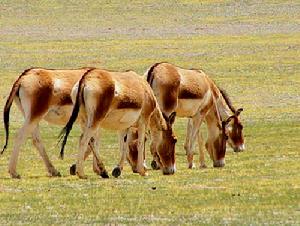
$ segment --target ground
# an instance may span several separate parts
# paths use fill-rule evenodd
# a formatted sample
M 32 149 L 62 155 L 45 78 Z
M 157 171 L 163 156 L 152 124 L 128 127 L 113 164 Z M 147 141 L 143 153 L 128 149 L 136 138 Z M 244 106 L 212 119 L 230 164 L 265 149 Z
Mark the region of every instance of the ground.
M 176 151 L 177 173 L 172 176 L 163 176 L 161 172 L 149 170 L 149 176 L 144 177 L 131 173 L 128 163 L 120 179 L 101 179 L 92 172 L 91 158 L 85 164 L 88 180 L 81 180 L 69 174 L 69 167 L 76 158 L 79 129 L 74 127 L 66 149 L 65 160 L 59 160 L 59 149 L 56 145 L 60 127 L 41 123 L 42 135 L 49 156 L 62 174 L 62 178 L 48 178 L 41 160 L 29 139 L 23 147 L 18 164 L 18 172 L 22 175 L 22 180 L 11 180 L 8 174 L 7 166 L 13 143 L 13 137 L 23 120 L 15 105 L 11 111 L 11 133 L 9 147 L 0 158 L 0 224 L 7 225 L 81 224 L 178 225 L 263 225 L 300 225 L 300 154 L 299 150 L 300 140 L 300 4 L 295 1 L 201 1 L 192 0 L 172 1 L 46 1 L 34 1 L 6 0 L 0 2 L 0 64 L 1 68 L 0 101 L 0 114 L 14 80 L 26 69 L 34 66 L 50 68 L 77 68 L 85 66 L 93 66 L 116 70 L 134 70 L 142 75 L 153 63 L 166 61 L 188 68 L 200 68 L 210 75 L 218 85 L 226 89 L 236 107 L 243 107 L 242 117 L 247 149 L 242 153 L 234 153 L 229 147 L 226 156 L 226 166 L 222 169 L 215 169 L 206 154 L 208 169 L 199 169 L 198 155 L 195 156 L 196 169 L 188 170 L 183 147 L 186 119 L 177 119 L 174 130 L 178 136 Z M 117 136 L 114 132 L 102 130 L 100 152 L 110 173 L 117 162 L 118 154 Z M 4 130 L 0 129 L 0 137 L 4 145 Z M 148 151 L 148 164 L 150 167 L 150 155 Z

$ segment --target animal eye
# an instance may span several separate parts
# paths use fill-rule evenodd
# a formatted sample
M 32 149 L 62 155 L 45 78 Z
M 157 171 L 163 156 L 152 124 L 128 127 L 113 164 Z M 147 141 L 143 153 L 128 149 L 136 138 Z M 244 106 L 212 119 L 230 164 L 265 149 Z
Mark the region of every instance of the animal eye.
M 227 134 L 223 134 L 223 139 L 228 140 L 228 135 Z
M 177 137 L 173 137 L 173 142 L 176 143 L 177 143 Z

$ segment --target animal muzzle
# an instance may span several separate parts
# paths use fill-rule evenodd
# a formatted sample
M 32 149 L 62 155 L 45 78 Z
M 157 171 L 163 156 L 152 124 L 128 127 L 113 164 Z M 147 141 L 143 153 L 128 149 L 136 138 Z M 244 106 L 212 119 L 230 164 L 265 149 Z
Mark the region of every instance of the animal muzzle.
M 225 165 L 225 160 L 223 159 L 219 159 L 221 160 L 215 160 L 213 164 L 214 167 L 224 167 Z
M 242 144 L 241 145 L 234 147 L 234 152 L 241 152 L 245 150 L 245 146 L 246 145 Z
M 175 166 L 168 167 L 164 167 L 162 170 L 164 175 L 171 175 L 175 173 L 176 171 L 176 166 L 174 165 Z

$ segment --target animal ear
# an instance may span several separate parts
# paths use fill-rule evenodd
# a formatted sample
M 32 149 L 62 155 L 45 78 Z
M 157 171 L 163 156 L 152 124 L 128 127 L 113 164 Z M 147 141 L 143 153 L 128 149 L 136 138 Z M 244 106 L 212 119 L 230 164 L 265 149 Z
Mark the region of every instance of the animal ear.
M 235 113 L 236 117 L 237 115 L 238 117 L 243 110 L 243 108 L 239 108 Z
M 222 128 L 225 128 L 226 124 L 227 126 L 227 121 L 222 121 Z
M 234 115 L 231 116 L 227 118 L 227 120 L 222 122 L 222 127 L 224 122 L 225 124 L 225 126 L 236 116 Z
M 175 135 L 173 138 L 174 140 L 175 145 L 177 142 L 177 137 Z
M 163 118 L 164 118 L 167 123 L 169 120 L 168 116 L 164 113 L 162 111 Z
M 172 112 L 170 116 L 169 117 L 168 121 L 171 126 L 175 121 L 176 116 L 176 112 Z

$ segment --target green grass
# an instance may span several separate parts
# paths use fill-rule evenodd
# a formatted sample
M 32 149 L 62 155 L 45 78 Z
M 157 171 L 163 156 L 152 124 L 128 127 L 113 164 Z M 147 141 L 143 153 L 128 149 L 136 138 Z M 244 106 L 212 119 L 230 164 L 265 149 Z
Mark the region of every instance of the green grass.
M 76 68 L 84 66 L 94 66 L 117 70 L 133 69 L 142 75 L 154 62 L 168 61 L 187 68 L 201 68 L 229 93 L 235 106 L 244 108 L 242 115 L 245 130 L 246 152 L 237 154 L 228 149 L 225 169 L 214 169 L 206 153 L 208 169 L 186 169 L 186 159 L 183 147 L 186 119 L 178 119 L 174 127 L 179 139 L 176 149 L 177 173 L 172 176 L 163 176 L 161 172 L 149 170 L 149 176 L 143 178 L 131 172 L 128 163 L 120 178 L 100 179 L 92 172 L 91 158 L 84 164 L 89 179 L 81 180 L 68 174 L 69 168 L 76 158 L 79 129 L 75 127 L 68 142 L 64 161 L 59 159 L 59 148 L 55 146 L 60 127 L 47 125 L 44 121 L 41 126 L 43 139 L 49 155 L 57 169 L 62 173 L 63 178 L 48 178 L 41 159 L 29 140 L 23 145 L 18 165 L 18 172 L 22 175 L 22 180 L 12 180 L 6 171 L 13 144 L 13 137 L 23 120 L 15 105 L 11 111 L 11 137 L 8 150 L 0 157 L 0 224 L 7 225 L 25 224 L 30 225 L 60 224 L 77 225 L 87 224 L 216 225 L 300 225 L 300 154 L 299 150 L 300 140 L 300 68 L 299 59 L 300 53 L 299 4 L 294 1 L 242 1 L 201 1 L 189 0 L 163 3 L 159 1 L 70 1 L 63 3 L 59 1 L 31 1 L 26 4 L 22 1 L 0 1 L 0 64 L 1 68 L 0 101 L 0 114 L 13 82 L 24 69 L 34 66 L 50 68 Z M 102 131 L 100 152 L 110 173 L 118 159 L 117 135 L 110 131 Z M 0 138 L 4 142 L 4 130 L 0 129 Z M 194 158 L 197 165 L 199 154 Z M 151 156 L 148 152 L 148 165 Z

